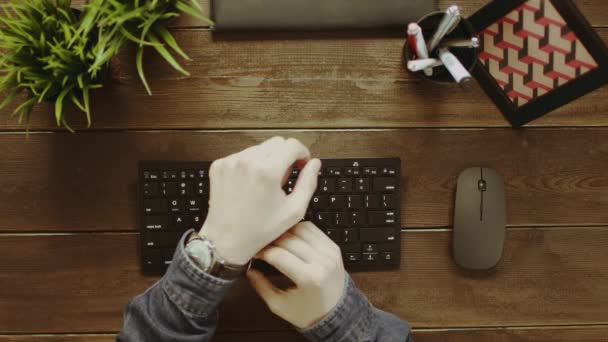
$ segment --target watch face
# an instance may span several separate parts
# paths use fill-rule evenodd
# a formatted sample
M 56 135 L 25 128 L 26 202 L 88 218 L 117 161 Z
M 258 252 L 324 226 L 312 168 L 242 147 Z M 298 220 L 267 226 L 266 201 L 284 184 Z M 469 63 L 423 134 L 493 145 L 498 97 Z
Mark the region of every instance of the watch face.
M 203 271 L 208 271 L 212 263 L 212 259 L 211 250 L 207 244 L 200 240 L 194 240 L 190 241 L 186 247 L 186 251 L 191 258 L 193 258 L 196 263 L 201 267 Z

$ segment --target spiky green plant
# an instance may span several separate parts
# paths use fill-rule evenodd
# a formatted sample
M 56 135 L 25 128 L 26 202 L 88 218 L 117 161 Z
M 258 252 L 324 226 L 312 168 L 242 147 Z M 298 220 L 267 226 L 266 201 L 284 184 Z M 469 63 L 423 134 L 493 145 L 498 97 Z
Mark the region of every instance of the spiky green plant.
M 89 127 L 91 123 L 89 94 L 92 89 L 100 88 L 102 72 L 111 58 L 122 47 L 117 41 L 96 27 L 97 13 L 80 15 L 71 9 L 71 0 L 11 0 L 6 4 L 1 5 L 3 13 L 0 17 L 0 50 L 3 54 L 0 58 L 0 89 L 6 96 L 0 107 L 4 107 L 10 103 L 20 94 L 25 93 L 25 99 L 14 111 L 13 115 L 18 115 L 20 124 L 23 120 L 29 125 L 30 113 L 36 104 L 46 100 L 54 102 L 54 114 L 58 126 L 63 126 L 72 131 L 66 120 L 65 113 L 66 104 L 71 102 L 85 114 Z
M 213 24 L 211 20 L 203 15 L 202 9 L 197 0 L 92 0 L 89 5 L 102 12 L 99 25 L 105 29 L 110 30 L 119 42 L 130 41 L 137 44 L 136 61 L 137 72 L 147 92 L 151 95 L 151 91 L 144 74 L 143 63 L 144 47 L 153 47 L 174 69 L 185 75 L 190 75 L 177 61 L 168 49 L 170 49 L 186 60 L 191 60 L 188 56 L 179 46 L 174 38 L 166 28 L 168 22 L 183 13 Z

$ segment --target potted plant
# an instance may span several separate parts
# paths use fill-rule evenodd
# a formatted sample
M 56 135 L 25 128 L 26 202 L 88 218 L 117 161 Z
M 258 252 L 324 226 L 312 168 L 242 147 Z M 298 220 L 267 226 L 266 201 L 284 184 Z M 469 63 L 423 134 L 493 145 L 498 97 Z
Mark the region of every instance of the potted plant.
M 4 15 L 0 17 L 0 51 L 4 52 L 0 59 L 0 90 L 7 96 L 0 104 L 0 108 L 5 107 L 21 94 L 25 97 L 12 113 L 19 116 L 19 122 L 25 121 L 29 125 L 30 114 L 35 105 L 43 101 L 54 102 L 54 113 L 57 125 L 72 131 L 65 117 L 65 109 L 67 104 L 71 103 L 84 112 L 89 126 L 91 122 L 90 103 L 89 99 L 91 90 L 102 87 L 101 79 L 108 62 L 121 46 L 117 40 L 98 29 L 95 23 L 98 14 L 88 15 L 71 9 L 71 0 L 43 0 L 31 1 L 11 0 L 6 4 L 1 4 Z
M 121 1 L 115 0 L 94 0 L 89 4 L 93 8 L 102 12 L 99 26 L 113 35 L 116 41 L 122 43 L 130 41 L 137 44 L 136 61 L 137 72 L 147 92 L 151 95 L 151 91 L 144 74 L 143 65 L 144 47 L 150 47 L 154 49 L 176 70 L 187 76 L 191 75 L 177 62 L 169 49 L 186 60 L 190 60 L 186 53 L 182 50 L 166 27 L 169 21 L 183 13 L 207 22 L 212 25 L 212 21 L 202 14 L 202 8 L 197 0 L 125 0 Z

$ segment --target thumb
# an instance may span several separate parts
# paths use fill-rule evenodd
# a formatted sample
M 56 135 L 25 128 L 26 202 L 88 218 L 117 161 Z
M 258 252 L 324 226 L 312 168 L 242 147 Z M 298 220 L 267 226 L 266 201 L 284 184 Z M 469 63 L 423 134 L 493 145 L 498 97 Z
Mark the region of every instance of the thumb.
M 318 173 L 321 167 L 321 161 L 318 159 L 311 159 L 300 173 L 293 191 L 289 196 L 294 208 L 307 208 L 310 201 L 317 187 L 317 183 Z
M 253 269 L 249 269 L 246 274 L 249 281 L 253 288 L 264 301 L 273 313 L 278 314 L 276 310 L 280 310 L 280 305 L 282 298 L 281 296 L 283 291 L 275 287 L 272 283 L 267 277 L 257 270 Z

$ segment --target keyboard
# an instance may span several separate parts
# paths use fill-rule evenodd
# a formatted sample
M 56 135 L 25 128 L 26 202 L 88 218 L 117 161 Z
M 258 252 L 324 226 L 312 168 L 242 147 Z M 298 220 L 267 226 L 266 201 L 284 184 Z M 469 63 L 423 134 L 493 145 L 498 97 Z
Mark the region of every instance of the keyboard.
M 397 158 L 376 158 L 372 159 L 322 159 L 322 168 L 319 173 L 317 189 L 309 204 L 305 219 L 314 223 L 341 248 L 345 267 L 350 271 L 391 269 L 399 267 L 400 255 L 400 202 L 401 161 Z M 162 274 L 170 264 L 176 246 L 183 233 L 189 229 L 200 229 L 207 215 L 209 195 L 209 181 L 208 172 L 211 162 L 201 161 L 140 161 L 139 166 L 139 210 L 141 233 L 141 260 L 144 273 Z M 285 193 L 292 193 L 300 170 L 294 166 L 284 187 Z

